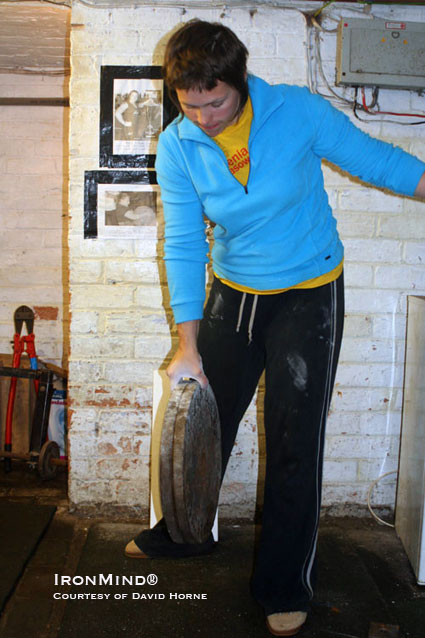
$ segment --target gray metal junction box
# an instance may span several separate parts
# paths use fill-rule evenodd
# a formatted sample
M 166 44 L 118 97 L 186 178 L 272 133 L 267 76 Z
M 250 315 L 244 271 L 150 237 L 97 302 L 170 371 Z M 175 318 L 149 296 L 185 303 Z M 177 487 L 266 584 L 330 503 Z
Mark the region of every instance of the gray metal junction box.
M 374 19 L 345 18 L 341 20 L 338 27 L 336 71 L 336 84 L 344 86 L 373 86 L 398 89 L 419 90 L 425 88 L 425 24 L 417 22 L 405 22 Z

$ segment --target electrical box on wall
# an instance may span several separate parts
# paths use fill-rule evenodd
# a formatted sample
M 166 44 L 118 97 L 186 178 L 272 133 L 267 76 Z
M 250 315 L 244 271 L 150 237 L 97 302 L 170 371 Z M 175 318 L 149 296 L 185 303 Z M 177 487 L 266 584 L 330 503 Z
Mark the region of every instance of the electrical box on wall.
M 416 90 L 425 89 L 425 24 L 417 22 L 406 22 L 372 19 L 347 18 L 340 21 L 338 28 L 336 72 L 336 84 L 343 86 L 374 86 L 386 88 Z

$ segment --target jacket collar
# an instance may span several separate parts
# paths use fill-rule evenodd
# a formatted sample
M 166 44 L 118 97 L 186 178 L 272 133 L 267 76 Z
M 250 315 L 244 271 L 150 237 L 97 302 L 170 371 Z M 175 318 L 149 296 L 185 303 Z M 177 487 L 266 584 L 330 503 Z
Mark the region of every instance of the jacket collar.
M 284 100 L 285 85 L 272 86 L 260 78 L 249 74 L 248 81 L 249 93 L 253 108 L 253 119 L 251 131 L 255 132 L 269 116 L 272 112 L 283 104 Z M 184 139 L 213 144 L 211 138 L 186 117 L 177 120 L 177 127 L 179 138 Z

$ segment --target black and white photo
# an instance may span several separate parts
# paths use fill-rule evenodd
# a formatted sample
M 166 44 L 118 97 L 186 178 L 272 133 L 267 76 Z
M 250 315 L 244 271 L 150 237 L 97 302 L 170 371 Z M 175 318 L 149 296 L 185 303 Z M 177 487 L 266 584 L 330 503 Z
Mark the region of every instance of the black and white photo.
M 101 167 L 118 168 L 153 168 L 157 149 L 157 143 L 159 135 L 177 114 L 177 110 L 170 100 L 162 78 L 160 66 L 101 66 L 100 97 L 99 162 Z
M 85 171 L 84 222 L 84 238 L 131 238 L 149 235 L 156 232 L 157 218 L 162 206 L 159 194 L 159 188 L 156 182 L 156 175 L 154 171 L 100 171 Z

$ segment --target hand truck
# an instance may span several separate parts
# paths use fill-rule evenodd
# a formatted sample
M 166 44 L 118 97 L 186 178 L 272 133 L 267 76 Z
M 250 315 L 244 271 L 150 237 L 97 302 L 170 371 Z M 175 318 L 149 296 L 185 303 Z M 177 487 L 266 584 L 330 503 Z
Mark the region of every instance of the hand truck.
M 59 447 L 55 441 L 47 441 L 47 434 L 51 401 L 54 389 L 53 384 L 54 372 L 45 365 L 38 361 L 35 348 L 35 337 L 33 332 L 34 316 L 32 309 L 26 306 L 20 306 L 14 313 L 15 332 L 13 342 L 13 354 L 12 367 L 0 367 L 0 376 L 6 376 L 11 377 L 6 415 L 4 452 L 0 454 L 4 459 L 4 468 L 6 472 L 10 472 L 12 468 L 11 462 L 13 458 L 20 458 L 37 464 L 39 472 L 42 478 L 53 478 L 59 465 L 67 465 L 67 460 L 59 458 L 60 454 Z M 17 378 L 27 378 L 33 380 L 36 392 L 36 401 L 33 416 L 30 443 L 30 452 L 26 454 L 12 453 L 12 428 L 13 414 L 16 391 Z M 30 369 L 25 369 L 20 367 L 22 353 L 26 351 L 30 360 Z M 24 322 L 27 330 L 27 335 L 20 336 Z

